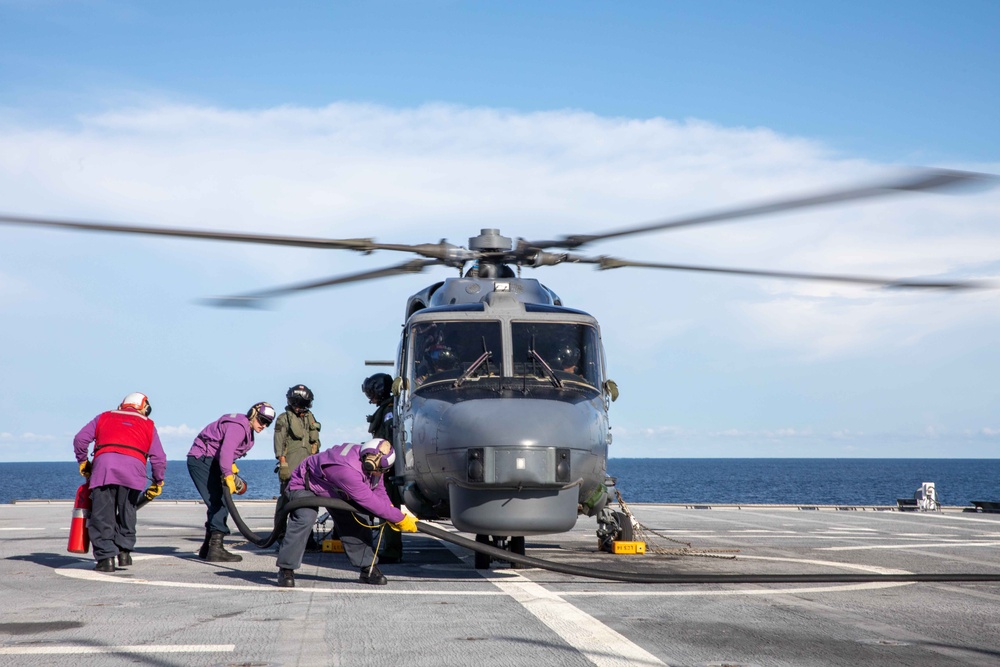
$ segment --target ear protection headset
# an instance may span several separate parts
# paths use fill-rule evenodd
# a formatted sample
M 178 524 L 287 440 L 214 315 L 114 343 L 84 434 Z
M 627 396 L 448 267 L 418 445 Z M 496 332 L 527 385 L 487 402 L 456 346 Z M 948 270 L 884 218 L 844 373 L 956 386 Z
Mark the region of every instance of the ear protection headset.
M 258 422 L 266 428 L 274 421 L 275 416 L 275 412 L 272 406 L 266 402 L 260 402 L 251 407 L 246 414 L 247 418 L 251 420 L 256 418 Z
M 383 439 L 376 439 L 363 444 L 361 450 L 362 465 L 363 471 L 368 474 L 380 473 L 391 467 L 394 462 L 395 454 L 391 444 L 387 441 Z

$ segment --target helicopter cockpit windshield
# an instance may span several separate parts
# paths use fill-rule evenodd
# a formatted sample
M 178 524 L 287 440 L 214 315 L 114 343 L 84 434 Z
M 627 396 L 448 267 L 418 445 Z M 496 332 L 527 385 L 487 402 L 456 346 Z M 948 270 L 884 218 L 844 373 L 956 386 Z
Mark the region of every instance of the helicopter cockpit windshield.
M 597 333 L 593 327 L 583 324 L 535 322 L 511 322 L 511 328 L 514 375 L 521 377 L 527 376 L 548 377 L 559 387 L 564 383 L 584 383 L 593 387 L 599 387 L 601 382 L 600 350 Z
M 446 322 L 438 321 L 415 324 L 412 333 L 412 379 L 416 388 L 434 383 L 447 381 L 451 384 L 489 377 L 498 378 L 501 372 L 502 341 L 500 321 L 476 321 Z

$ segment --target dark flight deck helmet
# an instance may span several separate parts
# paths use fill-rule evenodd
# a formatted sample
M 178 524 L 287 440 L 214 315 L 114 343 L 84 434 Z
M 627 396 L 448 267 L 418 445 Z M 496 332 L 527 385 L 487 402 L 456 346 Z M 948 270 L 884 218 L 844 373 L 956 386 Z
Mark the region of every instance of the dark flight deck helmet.
M 383 402 L 388 399 L 391 394 L 392 379 L 391 376 L 385 373 L 377 373 L 370 376 L 363 381 L 362 390 L 371 403 L 378 404 Z
M 314 397 L 313 393 L 308 387 L 303 384 L 299 384 L 289 388 L 286 394 L 288 405 L 294 409 L 306 410 L 311 408 Z

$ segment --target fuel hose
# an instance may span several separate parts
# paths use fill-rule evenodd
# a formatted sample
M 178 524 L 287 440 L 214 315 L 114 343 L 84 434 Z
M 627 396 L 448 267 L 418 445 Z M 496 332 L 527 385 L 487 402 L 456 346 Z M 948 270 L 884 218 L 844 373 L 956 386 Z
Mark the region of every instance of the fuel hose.
M 489 556 L 494 559 L 574 576 L 630 583 L 661 584 L 713 584 L 848 583 L 896 582 L 900 583 L 921 582 L 987 582 L 1000 583 L 1000 574 L 948 573 L 888 573 L 774 574 L 676 574 L 621 572 L 557 563 L 515 553 L 463 537 L 425 521 L 418 521 L 416 525 L 419 532 Z M 261 536 L 251 530 L 242 519 L 228 489 L 223 488 L 223 494 L 227 507 L 240 533 L 251 543 L 261 548 L 268 548 L 284 533 L 288 513 L 300 507 L 321 507 L 365 514 L 369 513 L 345 500 L 322 497 L 301 498 L 288 502 L 275 514 L 275 527 L 269 535 Z

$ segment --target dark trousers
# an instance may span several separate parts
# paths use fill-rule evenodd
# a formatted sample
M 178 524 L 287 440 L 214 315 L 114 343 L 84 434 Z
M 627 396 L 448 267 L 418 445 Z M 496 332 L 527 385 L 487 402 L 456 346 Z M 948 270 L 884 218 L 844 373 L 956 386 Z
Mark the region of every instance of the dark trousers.
M 301 565 L 308 538 L 311 534 L 318 514 L 318 507 L 304 507 L 293 510 L 289 515 L 286 530 L 277 558 L 277 567 L 284 569 L 298 569 Z M 356 567 L 369 566 L 373 561 L 375 556 L 372 544 L 372 530 L 358 523 L 353 513 L 340 510 L 328 509 L 335 523 L 346 554 L 351 563 Z M 288 501 L 316 497 L 312 492 L 305 490 L 293 490 L 287 492 Z M 362 518 L 367 522 L 367 516 Z
M 382 536 L 379 551 L 380 556 L 389 559 L 401 559 L 403 554 L 402 538 L 402 534 L 387 525 L 382 531 Z M 398 508 L 402 506 L 402 500 L 398 486 L 386 481 L 385 488 L 388 496 L 393 505 Z
M 100 560 L 114 557 L 121 551 L 133 551 L 136 540 L 136 517 L 137 505 L 141 491 L 114 484 L 91 488 L 91 497 L 92 507 L 88 523 L 88 531 L 95 559 Z
M 187 456 L 188 470 L 193 483 L 207 506 L 207 519 L 204 527 L 213 532 L 220 532 L 226 535 L 231 534 L 227 524 L 228 510 L 223 499 L 223 485 L 221 472 L 217 458 L 213 457 L 199 457 Z

